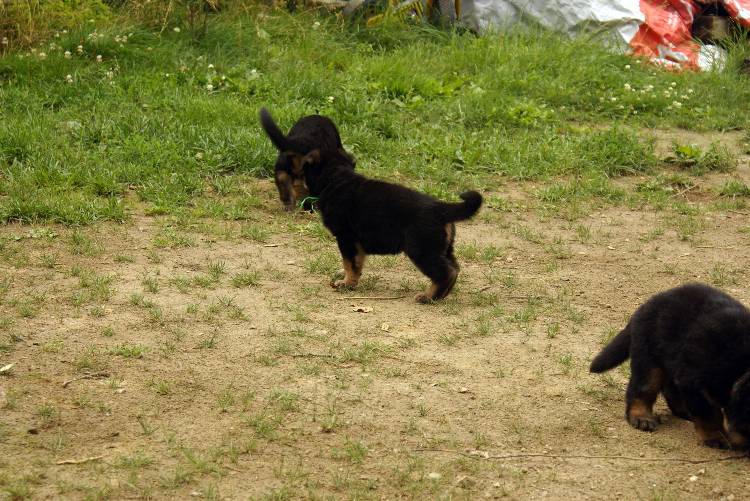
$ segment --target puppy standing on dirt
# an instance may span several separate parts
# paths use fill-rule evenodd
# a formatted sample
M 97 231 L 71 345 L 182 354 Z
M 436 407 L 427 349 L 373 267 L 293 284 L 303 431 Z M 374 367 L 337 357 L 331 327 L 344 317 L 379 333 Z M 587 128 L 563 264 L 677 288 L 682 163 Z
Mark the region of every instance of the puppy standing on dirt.
M 297 201 L 305 198 L 309 194 L 305 184 L 300 162 L 303 156 L 314 149 L 333 150 L 339 150 L 350 159 L 352 170 L 356 164 L 355 158 L 344 150 L 339 133 L 335 125 L 329 118 L 319 115 L 306 116 L 298 120 L 285 136 L 273 120 L 268 110 L 263 107 L 260 111 L 260 121 L 263 128 L 273 143 L 279 151 L 275 166 L 275 180 L 280 198 L 286 210 L 293 210 Z
M 631 425 L 639 430 L 652 431 L 658 426 L 652 407 L 660 391 L 675 416 L 693 421 L 696 431 L 706 446 L 721 448 L 745 448 L 750 438 L 750 310 L 723 292 L 703 284 L 691 283 L 655 295 L 637 309 L 626 326 L 593 360 L 590 370 L 596 373 L 605 372 L 631 358 L 631 376 L 626 393 L 626 418 Z
M 471 218 L 482 205 L 482 197 L 477 191 L 461 193 L 462 203 L 446 203 L 402 186 L 367 178 L 354 172 L 349 158 L 338 150 L 331 151 L 313 150 L 301 160 L 309 193 L 319 198 L 318 205 L 324 224 L 336 238 L 343 260 L 345 277 L 333 283 L 334 287 L 354 288 L 361 275 L 366 254 L 394 254 L 405 252 L 423 274 L 431 279 L 432 285 L 426 292 L 415 296 L 418 302 L 424 303 L 443 298 L 450 292 L 456 282 L 459 266 L 454 256 L 455 222 Z

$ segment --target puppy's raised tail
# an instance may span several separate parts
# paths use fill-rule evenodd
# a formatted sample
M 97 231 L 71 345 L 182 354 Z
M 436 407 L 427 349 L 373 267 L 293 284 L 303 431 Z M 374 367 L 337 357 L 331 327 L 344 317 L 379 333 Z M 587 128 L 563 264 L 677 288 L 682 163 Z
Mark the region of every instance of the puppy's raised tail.
M 481 194 L 475 191 L 468 191 L 459 195 L 463 202 L 459 203 L 445 203 L 445 216 L 446 222 L 460 221 L 469 219 L 474 216 L 479 209 L 483 201 Z
M 260 123 L 272 142 L 281 153 L 285 151 L 298 152 L 302 151 L 291 141 L 287 138 L 274 121 L 269 111 L 265 108 L 260 108 Z
M 630 351 L 631 337 L 628 325 L 613 338 L 600 352 L 593 360 L 590 366 L 590 372 L 595 373 L 601 373 L 620 365 L 628 359 L 630 355 Z

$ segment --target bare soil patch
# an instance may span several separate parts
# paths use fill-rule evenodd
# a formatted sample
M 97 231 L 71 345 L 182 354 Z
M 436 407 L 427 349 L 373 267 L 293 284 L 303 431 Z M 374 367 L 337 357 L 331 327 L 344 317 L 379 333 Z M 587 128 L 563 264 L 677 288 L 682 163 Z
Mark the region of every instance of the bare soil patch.
M 747 460 L 722 460 L 729 454 L 700 446 L 690 424 L 671 417 L 653 434 L 635 431 L 623 420 L 626 367 L 601 377 L 587 374 L 589 359 L 651 293 L 694 279 L 714 283 L 750 305 L 748 274 L 750 224 L 745 210 L 717 208 L 718 195 L 708 188 L 700 200 L 685 199 L 689 212 L 647 206 L 594 208 L 575 220 L 517 204 L 505 211 L 485 207 L 474 221 L 458 225 L 458 254 L 462 269 L 456 290 L 446 301 L 422 307 L 411 299 L 427 282 L 405 257 L 373 257 L 365 266 L 361 290 L 343 294 L 329 288 L 330 275 L 340 267 L 335 246 L 314 215 L 281 213 L 270 182 L 257 182 L 266 206 L 246 221 L 181 221 L 138 215 L 125 225 L 102 224 L 79 230 L 55 227 L 6 226 L 0 229 L 3 244 L 0 265 L 0 366 L 15 364 L 0 376 L 0 485 L 8 498 L 23 492 L 35 498 L 211 498 L 216 499 L 395 498 L 716 499 L 729 496 L 742 500 L 748 491 Z M 736 173 L 702 177 L 700 183 L 715 186 L 735 176 L 749 180 L 745 162 Z M 524 200 L 531 189 L 509 183 L 504 188 L 507 199 Z M 353 299 L 374 296 L 406 296 L 400 299 Z M 62 460 L 87 460 L 78 464 L 56 464 Z

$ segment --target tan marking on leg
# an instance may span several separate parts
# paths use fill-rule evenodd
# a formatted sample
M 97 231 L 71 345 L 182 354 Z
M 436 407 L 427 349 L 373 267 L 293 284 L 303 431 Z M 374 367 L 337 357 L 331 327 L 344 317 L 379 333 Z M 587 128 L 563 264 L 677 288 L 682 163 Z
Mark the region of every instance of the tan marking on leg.
M 719 419 L 707 419 L 696 418 L 694 421 L 695 430 L 701 440 L 705 445 L 717 448 L 730 448 L 730 443 L 728 437 L 723 427 L 723 422 Z
M 449 246 L 450 245 L 452 244 L 455 236 L 455 225 L 452 223 L 448 223 L 445 225 L 446 233 L 446 242 Z
M 663 377 L 663 373 L 661 369 L 655 368 L 649 372 L 646 383 L 640 389 L 641 397 L 633 399 L 626 411 L 628 422 L 635 428 L 646 431 L 654 431 L 657 425 L 657 421 L 656 417 L 653 413 L 653 405 L 662 386 Z
M 440 284 L 432 282 L 429 288 L 425 292 L 417 294 L 415 297 L 416 302 L 424 304 L 429 303 L 433 301 L 437 293 L 440 288 Z
M 357 244 L 357 250 L 358 252 L 353 261 L 343 259 L 344 272 L 344 276 L 343 280 L 338 280 L 333 283 L 333 286 L 337 288 L 352 288 L 356 287 L 361 276 L 362 271 L 366 256 L 364 251 L 360 244 Z

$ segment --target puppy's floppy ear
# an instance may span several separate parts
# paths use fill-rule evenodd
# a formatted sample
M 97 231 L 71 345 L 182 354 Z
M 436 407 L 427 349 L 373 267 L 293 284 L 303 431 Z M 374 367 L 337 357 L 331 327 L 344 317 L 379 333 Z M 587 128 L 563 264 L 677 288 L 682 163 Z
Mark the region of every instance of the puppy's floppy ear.
M 304 171 L 304 169 L 308 166 L 319 164 L 321 160 L 321 154 L 319 149 L 316 149 L 309 152 L 308 154 L 301 158 L 300 163 L 300 170 Z

